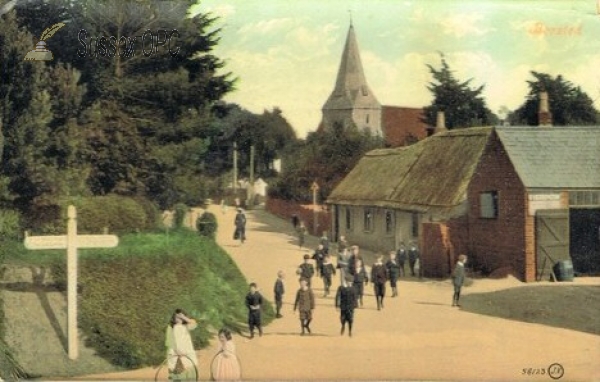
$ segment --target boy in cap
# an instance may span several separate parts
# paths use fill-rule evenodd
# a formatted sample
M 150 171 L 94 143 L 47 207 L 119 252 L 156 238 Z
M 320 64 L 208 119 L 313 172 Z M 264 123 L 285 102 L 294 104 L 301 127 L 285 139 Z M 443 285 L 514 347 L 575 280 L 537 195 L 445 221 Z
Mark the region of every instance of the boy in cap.
M 305 279 L 309 288 L 311 285 L 311 280 L 314 275 L 315 271 L 313 265 L 309 263 L 310 259 L 310 256 L 306 253 L 303 257 L 304 261 L 299 267 L 297 272 L 300 277 L 300 279 Z
M 276 305 L 276 318 L 282 318 L 282 315 L 280 314 L 283 302 L 283 297 L 285 290 L 283 282 L 284 277 L 284 273 L 281 269 L 277 274 L 278 276 L 274 286 L 274 298 Z
M 312 312 L 315 307 L 315 299 L 313 291 L 310 288 L 306 279 L 300 279 L 300 289 L 298 289 L 294 305 L 294 313 L 297 309 L 299 312 L 299 316 L 301 324 L 301 335 L 305 335 L 305 328 L 309 334 L 311 333 L 310 324 L 312 320 Z
M 263 334 L 261 322 L 261 309 L 263 301 L 262 296 L 258 290 L 256 282 L 249 285 L 250 291 L 246 296 L 245 303 L 248 309 L 248 322 L 250 333 L 250 339 L 254 338 L 254 329 L 257 328 L 259 332 L 259 337 Z
M 464 266 L 467 260 L 467 256 L 462 254 L 458 256 L 458 260 L 452 273 L 452 278 L 454 289 L 453 301 L 452 306 L 460 307 L 459 302 L 460 295 L 462 286 L 464 284 L 465 276 L 465 270 Z
M 340 310 L 341 329 L 340 334 L 343 335 L 345 331 L 346 323 L 348 323 L 348 333 L 351 338 L 352 334 L 352 328 L 353 324 L 354 310 L 357 306 L 357 297 L 355 289 L 352 285 L 353 277 L 349 273 L 346 277 L 346 281 L 345 285 L 340 285 L 337 291 L 335 301 L 335 307 Z

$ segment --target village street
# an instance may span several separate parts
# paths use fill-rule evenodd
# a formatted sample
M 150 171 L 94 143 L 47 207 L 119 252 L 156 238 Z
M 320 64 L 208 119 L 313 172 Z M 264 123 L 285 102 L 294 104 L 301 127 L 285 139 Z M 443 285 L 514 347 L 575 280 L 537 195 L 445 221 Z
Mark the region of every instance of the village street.
M 230 254 L 250 282 L 256 282 L 265 297 L 271 301 L 273 285 L 279 268 L 286 272 L 283 318 L 276 320 L 264 329 L 265 335 L 252 340 L 236 335 L 234 339 L 242 366 L 243 380 L 395 380 L 548 381 L 560 375 L 548 376 L 548 367 L 557 362 L 564 368 L 563 381 L 600 381 L 600 337 L 580 332 L 474 314 L 451 307 L 452 288 L 449 281 L 402 279 L 399 284 L 399 297 L 391 298 L 388 290 L 384 309 L 378 312 L 370 283 L 365 289 L 365 307 L 355 311 L 354 337 L 340 336 L 339 313 L 335 311 L 333 297 L 322 298 L 322 284 L 320 279 L 313 280 L 317 303 L 312 325 L 313 335 L 300 336 L 299 319 L 291 310 L 298 283 L 295 271 L 305 251 L 299 249 L 290 223 L 269 214 L 263 210 L 248 211 L 247 242 L 243 244 L 232 240 L 234 213 L 231 207 L 225 215 L 218 206 L 210 206 L 219 221 L 218 242 Z M 526 285 L 512 278 L 498 280 L 475 280 L 472 286 L 463 289 L 464 295 Z M 77 379 L 152 380 L 156 369 L 147 368 L 131 372 L 89 376 Z M 217 349 L 215 340 L 211 346 L 198 352 L 201 380 L 210 378 L 209 364 Z M 575 283 L 600 284 L 600 279 L 576 279 Z M 530 376 L 522 372 L 529 367 L 540 374 Z M 307 240 L 308 246 L 313 249 L 318 241 L 312 237 Z M 333 291 L 338 287 L 339 279 L 335 277 Z M 368 256 L 365 261 L 369 267 L 372 261 Z M 562 309 L 558 300 L 555 309 Z M 514 304 L 527 304 L 526 300 Z

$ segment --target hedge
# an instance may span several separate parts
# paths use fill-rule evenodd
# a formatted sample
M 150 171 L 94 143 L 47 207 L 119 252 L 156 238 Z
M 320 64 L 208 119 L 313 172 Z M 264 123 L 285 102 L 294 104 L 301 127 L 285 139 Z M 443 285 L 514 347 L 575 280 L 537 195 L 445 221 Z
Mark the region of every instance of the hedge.
M 206 346 L 216 331 L 224 325 L 238 332 L 244 330 L 247 312 L 243 301 L 248 288 L 245 278 L 230 257 L 213 241 L 188 231 L 178 231 L 167 234 L 135 234 L 124 236 L 117 248 L 108 250 L 87 250 L 80 255 L 80 291 L 79 324 L 91 346 L 101 355 L 116 365 L 131 368 L 160 364 L 165 358 L 164 342 L 166 326 L 174 309 L 181 308 L 199 320 L 199 327 L 191 332 L 196 348 Z M 65 263 L 57 259 L 52 268 L 54 276 L 60 284 L 65 282 Z M 271 321 L 273 314 L 271 304 L 265 306 L 265 322 Z

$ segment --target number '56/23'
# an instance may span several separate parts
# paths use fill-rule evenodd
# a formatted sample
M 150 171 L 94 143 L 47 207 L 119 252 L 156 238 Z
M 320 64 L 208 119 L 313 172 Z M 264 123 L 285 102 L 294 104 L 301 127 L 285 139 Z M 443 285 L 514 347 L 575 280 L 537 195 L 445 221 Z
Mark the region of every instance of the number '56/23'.
M 522 375 L 544 375 L 546 374 L 546 370 L 543 368 L 523 368 L 522 371 Z

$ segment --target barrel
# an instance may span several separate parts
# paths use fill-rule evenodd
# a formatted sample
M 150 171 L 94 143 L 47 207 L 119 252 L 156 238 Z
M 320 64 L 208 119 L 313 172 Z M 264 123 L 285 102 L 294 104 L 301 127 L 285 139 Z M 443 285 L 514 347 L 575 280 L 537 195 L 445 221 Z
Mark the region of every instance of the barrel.
M 559 261 L 554 265 L 553 270 L 557 281 L 573 281 L 574 277 L 574 272 L 573 265 L 571 260 L 563 260 Z

